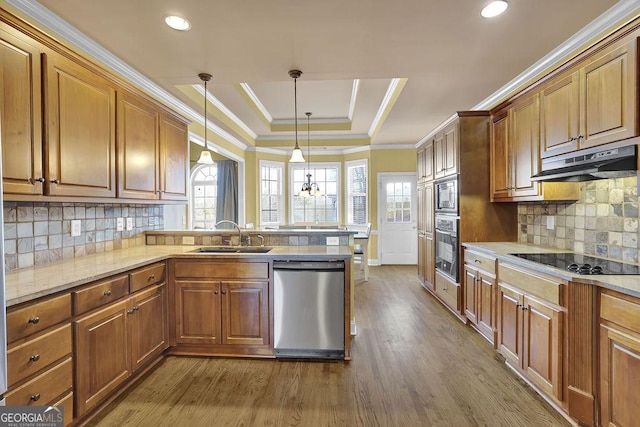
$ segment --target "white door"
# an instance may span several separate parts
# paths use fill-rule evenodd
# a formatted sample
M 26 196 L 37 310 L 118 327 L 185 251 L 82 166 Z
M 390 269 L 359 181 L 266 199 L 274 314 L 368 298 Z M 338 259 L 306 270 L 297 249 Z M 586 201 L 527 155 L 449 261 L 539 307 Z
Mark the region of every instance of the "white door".
M 379 220 L 378 231 L 378 257 L 381 265 L 388 264 L 417 264 L 417 206 L 416 175 L 401 173 L 379 173 L 378 178 L 378 216 Z

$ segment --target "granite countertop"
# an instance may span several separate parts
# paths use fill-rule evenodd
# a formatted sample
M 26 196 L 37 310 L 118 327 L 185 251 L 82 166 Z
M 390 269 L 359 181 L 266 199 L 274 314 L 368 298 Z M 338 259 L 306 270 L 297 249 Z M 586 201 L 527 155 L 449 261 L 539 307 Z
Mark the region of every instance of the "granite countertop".
M 572 251 L 541 247 L 528 244 L 513 242 L 478 242 L 468 243 L 466 242 L 461 244 L 471 249 L 491 255 L 502 261 L 517 265 L 569 281 L 597 286 L 640 298 L 640 277 L 635 275 L 582 275 L 565 270 L 530 261 L 510 255 L 510 253 L 548 253 L 571 252 Z
M 264 233 L 265 234 L 298 234 L 302 233 L 319 234 L 335 234 L 346 235 L 359 233 L 361 231 L 355 230 L 351 230 L 343 228 L 309 228 L 305 227 L 295 228 L 275 228 L 263 227 L 261 228 L 241 229 L 244 235 L 250 234 L 251 235 Z M 207 229 L 185 230 L 149 230 L 145 231 L 145 235 L 166 235 L 166 234 L 191 236 L 196 235 L 225 234 L 237 234 L 237 229 L 233 228 L 231 229 Z
M 277 246 L 267 253 L 191 253 L 202 246 L 181 246 L 146 245 L 85 256 L 34 267 L 7 272 L 5 280 L 5 295 L 7 307 L 82 285 L 149 264 L 175 257 L 242 258 L 273 260 L 307 260 L 350 259 L 352 255 L 351 248 L 347 246 Z

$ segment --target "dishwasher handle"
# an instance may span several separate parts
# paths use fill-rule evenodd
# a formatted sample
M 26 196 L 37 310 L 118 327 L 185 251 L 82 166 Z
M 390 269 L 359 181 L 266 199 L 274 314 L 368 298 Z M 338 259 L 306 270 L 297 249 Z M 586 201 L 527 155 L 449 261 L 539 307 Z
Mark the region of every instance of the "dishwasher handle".
M 344 261 L 274 261 L 273 268 L 275 270 L 288 270 L 321 271 L 344 271 L 345 267 Z

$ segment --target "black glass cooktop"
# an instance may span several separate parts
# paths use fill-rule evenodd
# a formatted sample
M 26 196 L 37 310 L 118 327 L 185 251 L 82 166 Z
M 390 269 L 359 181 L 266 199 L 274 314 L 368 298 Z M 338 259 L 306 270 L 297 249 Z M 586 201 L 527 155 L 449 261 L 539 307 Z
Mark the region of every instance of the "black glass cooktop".
M 535 262 L 570 271 L 586 275 L 640 275 L 640 266 L 574 253 L 511 253 L 510 255 L 525 259 L 529 261 Z

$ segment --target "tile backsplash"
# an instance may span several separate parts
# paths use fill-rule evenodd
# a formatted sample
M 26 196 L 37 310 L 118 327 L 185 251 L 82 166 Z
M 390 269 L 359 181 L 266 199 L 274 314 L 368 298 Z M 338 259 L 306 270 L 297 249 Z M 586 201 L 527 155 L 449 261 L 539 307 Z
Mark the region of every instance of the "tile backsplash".
M 40 265 L 55 261 L 144 244 L 144 231 L 163 229 L 163 206 L 151 205 L 104 204 L 80 203 L 50 203 L 4 202 L 4 226 L 5 270 L 12 270 Z M 133 219 L 133 229 L 129 231 L 125 230 L 116 232 L 116 220 L 120 217 Z M 80 220 L 81 232 L 79 236 L 71 237 L 71 220 Z
M 639 262 L 639 200 L 637 188 L 638 184 L 637 177 L 590 181 L 580 184 L 580 200 L 573 202 L 527 202 L 518 204 L 519 242 L 554 248 L 570 250 L 575 252 L 635 263 Z

